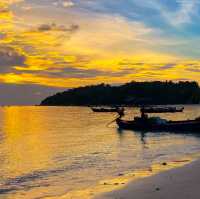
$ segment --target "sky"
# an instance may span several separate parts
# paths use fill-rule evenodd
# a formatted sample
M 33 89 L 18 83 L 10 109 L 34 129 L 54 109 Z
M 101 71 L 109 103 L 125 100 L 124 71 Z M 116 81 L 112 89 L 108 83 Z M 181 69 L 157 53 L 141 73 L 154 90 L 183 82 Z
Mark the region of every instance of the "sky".
M 44 97 L 69 88 L 101 83 L 118 84 L 133 81 L 141 81 L 168 80 L 181 81 L 189 80 L 200 82 L 200 4 L 199 0 L 0 0 L 0 104 L 38 104 Z

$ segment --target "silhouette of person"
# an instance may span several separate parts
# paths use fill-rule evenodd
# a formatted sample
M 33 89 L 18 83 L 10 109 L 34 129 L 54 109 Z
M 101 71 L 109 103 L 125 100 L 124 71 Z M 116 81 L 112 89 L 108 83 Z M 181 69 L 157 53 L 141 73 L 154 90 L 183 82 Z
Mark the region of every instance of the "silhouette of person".
M 146 112 L 142 109 L 141 112 L 141 117 L 145 122 L 148 118 L 148 115 L 144 113 Z
M 124 108 L 122 107 L 123 108 L 118 108 L 117 113 L 119 114 L 119 118 L 122 118 L 124 115 Z

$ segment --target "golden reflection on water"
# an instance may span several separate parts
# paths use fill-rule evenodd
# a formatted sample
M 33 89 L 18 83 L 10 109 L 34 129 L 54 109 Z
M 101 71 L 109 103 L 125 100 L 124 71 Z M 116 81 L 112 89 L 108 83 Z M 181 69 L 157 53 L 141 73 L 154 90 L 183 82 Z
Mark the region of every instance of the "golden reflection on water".
M 5 166 L 10 177 L 13 177 L 32 172 L 35 169 L 39 169 L 44 168 L 48 166 L 49 155 L 52 151 L 51 148 L 47 147 L 45 139 L 45 134 L 49 130 L 44 129 L 43 122 L 43 117 L 40 117 L 40 114 L 35 114 L 35 118 L 31 109 L 27 112 L 27 107 L 23 108 L 15 107 L 8 107 L 3 110 L 4 112 L 2 122 L 2 131 L 4 132 L 4 136 L 3 147 L 5 151 L 7 159 L 4 166 Z

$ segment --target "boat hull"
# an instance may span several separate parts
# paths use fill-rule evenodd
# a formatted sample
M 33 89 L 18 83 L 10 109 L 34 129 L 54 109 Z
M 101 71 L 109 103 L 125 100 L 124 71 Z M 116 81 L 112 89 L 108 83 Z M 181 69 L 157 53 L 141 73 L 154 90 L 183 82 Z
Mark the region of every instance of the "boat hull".
M 111 109 L 113 108 L 106 109 L 108 108 L 92 108 L 92 111 L 95 112 L 116 112 L 119 110 L 115 108 Z
M 138 123 L 134 121 L 129 121 L 118 119 L 117 118 L 116 122 L 120 129 L 136 130 L 143 131 L 182 131 L 195 132 L 199 132 L 200 134 L 200 122 L 199 120 L 173 121 L 169 121 L 164 124 L 154 124 L 142 123 Z
M 141 108 L 141 112 L 148 113 L 170 113 L 183 112 L 184 108 L 184 107 L 179 108 L 173 107 L 143 107 L 145 108 Z

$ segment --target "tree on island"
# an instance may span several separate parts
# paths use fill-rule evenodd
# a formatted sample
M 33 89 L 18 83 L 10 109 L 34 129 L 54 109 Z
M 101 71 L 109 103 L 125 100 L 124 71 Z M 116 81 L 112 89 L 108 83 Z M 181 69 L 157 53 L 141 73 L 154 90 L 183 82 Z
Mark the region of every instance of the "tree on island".
M 119 86 L 113 86 L 106 84 L 93 85 L 89 86 L 82 87 L 70 89 L 61 93 L 58 93 L 43 100 L 40 105 L 49 106 L 71 106 L 106 105 L 128 105 L 151 104 L 196 104 L 200 103 L 200 88 L 197 82 L 182 81 L 178 82 L 167 81 L 165 82 L 158 81 L 150 82 L 137 82 L 133 81 Z

